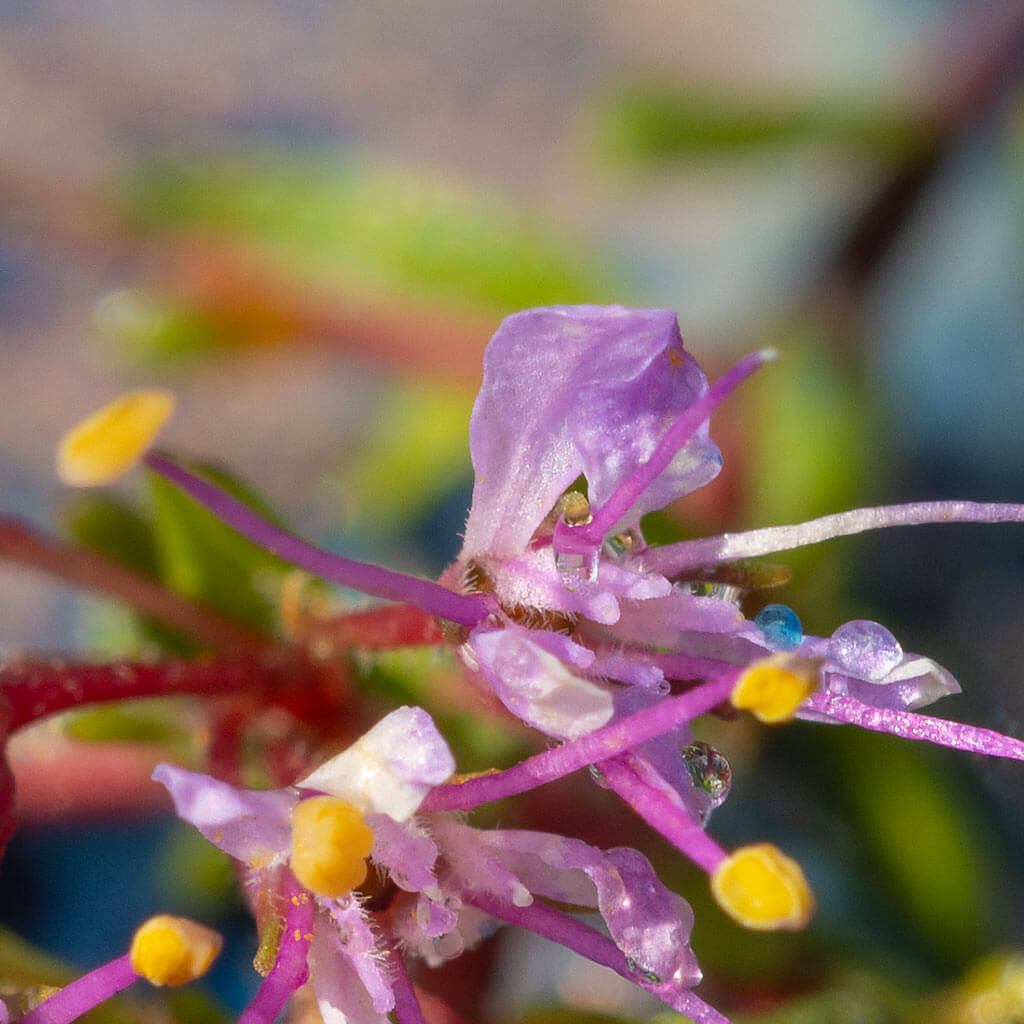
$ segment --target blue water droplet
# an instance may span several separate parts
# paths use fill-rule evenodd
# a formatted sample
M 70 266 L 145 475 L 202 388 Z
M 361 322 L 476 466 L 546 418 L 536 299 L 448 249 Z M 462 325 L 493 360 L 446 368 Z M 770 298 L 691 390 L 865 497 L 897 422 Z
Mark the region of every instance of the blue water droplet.
M 902 647 L 893 635 L 884 625 L 868 620 L 853 620 L 842 625 L 833 633 L 827 648 L 827 657 L 841 669 L 857 677 L 878 682 L 891 672 L 903 659 Z
M 762 608 L 754 619 L 754 623 L 762 632 L 769 647 L 775 650 L 788 650 L 797 646 L 803 639 L 802 625 L 796 613 L 787 606 L 779 604 L 770 604 Z

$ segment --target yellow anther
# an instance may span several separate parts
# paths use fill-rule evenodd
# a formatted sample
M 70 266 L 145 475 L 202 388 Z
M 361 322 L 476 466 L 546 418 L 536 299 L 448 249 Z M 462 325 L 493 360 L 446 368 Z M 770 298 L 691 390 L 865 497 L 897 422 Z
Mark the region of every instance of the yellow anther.
M 740 676 L 731 694 L 731 702 L 737 708 L 750 711 L 763 722 L 772 724 L 791 720 L 800 704 L 819 686 L 820 660 L 783 653 L 779 653 L 754 662 Z
M 58 446 L 56 462 L 58 476 L 66 484 L 85 487 L 106 485 L 116 480 L 130 469 L 142 455 L 175 407 L 172 393 L 162 389 L 141 389 L 121 396 L 83 420 L 64 435 Z
M 374 834 L 357 808 L 343 800 L 329 796 L 318 796 L 301 801 L 293 811 L 291 866 L 292 872 L 301 884 L 316 895 L 331 898 L 346 895 L 363 882 L 367 873 L 366 860 L 373 846 Z
M 568 491 L 561 496 L 555 507 L 556 512 L 568 526 L 579 526 L 589 524 L 592 519 L 589 502 L 586 496 L 576 491 Z
M 156 985 L 179 986 L 201 977 L 207 972 L 222 947 L 222 938 L 218 933 L 189 919 L 167 915 L 158 915 L 145 922 L 136 932 L 133 938 L 130 951 L 131 964 L 135 973 Z
M 742 925 L 755 930 L 799 930 L 807 924 L 814 911 L 814 898 L 800 865 L 770 844 L 758 844 L 741 848 L 725 859 L 711 875 L 711 891 L 722 909 Z

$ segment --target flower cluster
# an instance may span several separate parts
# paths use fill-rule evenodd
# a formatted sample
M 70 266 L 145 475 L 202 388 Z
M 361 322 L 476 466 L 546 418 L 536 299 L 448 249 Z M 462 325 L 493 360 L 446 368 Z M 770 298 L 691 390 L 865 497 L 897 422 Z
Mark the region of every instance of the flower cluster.
M 309 979 L 327 1023 L 422 1019 L 404 964 L 407 955 L 435 963 L 457 956 L 500 921 L 526 927 L 617 971 L 700 1023 L 725 1020 L 691 992 L 701 976 L 688 943 L 693 914 L 634 849 L 599 850 L 573 838 L 523 831 L 475 829 L 461 814 L 585 768 L 708 873 L 712 892 L 723 910 L 751 929 L 802 928 L 815 904 L 799 864 L 768 843 L 726 852 L 706 831 L 709 814 L 728 794 L 730 768 L 718 752 L 693 739 L 691 721 L 725 704 L 772 724 L 796 717 L 861 727 L 994 756 L 1024 760 L 1024 743 L 993 732 L 923 715 L 918 709 L 959 688 L 950 674 L 927 657 L 906 653 L 885 626 L 864 620 L 843 624 L 828 638 L 805 636 L 792 609 L 772 604 L 748 620 L 741 603 L 757 577 L 737 562 L 866 529 L 926 522 L 1022 522 L 1024 506 L 945 502 L 855 510 L 801 524 L 647 547 L 641 517 L 706 484 L 720 471 L 721 455 L 709 436 L 709 415 L 743 380 L 774 356 L 769 349 L 746 357 L 711 386 L 683 344 L 672 312 L 614 307 L 554 307 L 508 317 L 490 344 L 469 434 L 476 482 L 461 554 L 437 583 L 342 558 L 295 538 L 168 454 L 149 450 L 143 460 L 250 539 L 310 572 L 386 600 L 404 603 L 436 617 L 474 682 L 557 745 L 505 771 L 462 779 L 430 716 L 415 707 L 395 710 L 350 748 L 285 790 L 249 791 L 165 764 L 156 771 L 181 816 L 243 865 L 260 921 L 266 978 L 242 1020 L 270 1024 L 290 994 Z M 165 395 L 141 393 L 94 418 L 61 449 L 66 479 L 103 483 L 140 453 L 167 412 Z M 608 935 L 566 913 L 564 906 L 598 911 Z

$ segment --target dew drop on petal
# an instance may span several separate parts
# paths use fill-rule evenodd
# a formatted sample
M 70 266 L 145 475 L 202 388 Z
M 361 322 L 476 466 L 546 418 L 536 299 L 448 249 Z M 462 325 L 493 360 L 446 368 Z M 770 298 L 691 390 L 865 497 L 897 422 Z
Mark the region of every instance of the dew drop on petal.
M 730 583 L 704 580 L 689 580 L 676 583 L 678 588 L 696 597 L 706 597 L 730 603 L 738 607 L 743 597 L 743 590 L 739 587 Z
M 582 554 L 557 552 L 555 561 L 556 567 L 567 590 L 573 591 L 582 583 L 586 581 L 593 582 L 597 576 L 599 552 L 595 552 L 592 557 L 588 558 Z
M 754 623 L 762 632 L 769 647 L 775 650 L 788 650 L 797 646 L 803 639 L 802 625 L 798 616 L 789 606 L 778 604 L 768 604 L 755 616 Z
M 663 982 L 660 976 L 639 964 L 633 957 L 626 957 L 626 965 L 629 971 L 648 984 L 659 985 Z
M 634 527 L 606 539 L 604 545 L 606 553 L 614 557 L 621 557 L 643 551 L 647 545 L 639 529 Z
M 867 620 L 854 620 L 844 624 L 833 633 L 827 648 L 827 657 L 841 669 L 858 677 L 874 681 L 881 680 L 899 664 L 903 657 L 902 647 L 890 631 L 879 623 Z
M 592 780 L 600 787 L 606 789 L 610 788 L 605 776 L 599 767 L 595 764 L 591 764 L 588 769 Z
M 728 795 L 731 786 L 732 776 L 731 766 L 723 754 L 711 745 L 703 741 L 694 741 L 682 750 L 682 757 L 688 774 L 699 799 L 702 825 L 706 825 L 712 811 L 722 804 Z

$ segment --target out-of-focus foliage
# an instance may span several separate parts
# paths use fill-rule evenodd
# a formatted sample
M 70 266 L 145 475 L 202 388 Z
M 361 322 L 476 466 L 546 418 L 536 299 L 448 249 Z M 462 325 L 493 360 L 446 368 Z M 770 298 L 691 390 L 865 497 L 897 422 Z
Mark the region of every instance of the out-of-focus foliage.
M 683 91 L 678 87 L 647 83 L 620 84 L 596 106 L 593 123 L 596 148 L 606 157 L 625 164 L 640 165 L 681 159 L 706 158 L 725 160 L 770 148 L 806 143 L 832 143 L 882 161 L 904 159 L 916 152 L 929 137 L 919 121 L 906 113 L 848 99 L 803 99 L 767 101 L 751 95 L 710 93 L 705 90 Z
M 139 226 L 164 231 L 201 233 L 221 245 L 239 244 L 286 280 L 324 289 L 341 287 L 364 294 L 387 295 L 503 311 L 550 303 L 591 301 L 607 292 L 609 282 L 597 259 L 533 213 L 474 190 L 424 175 L 403 171 L 334 151 L 308 153 L 256 150 L 217 153 L 192 153 L 143 167 L 126 193 L 129 214 Z

